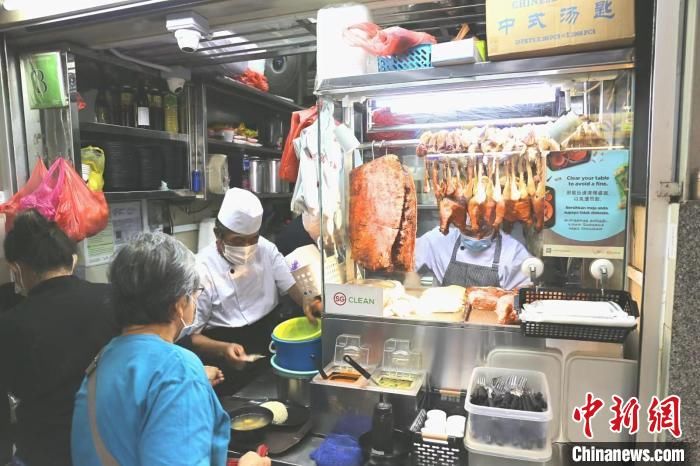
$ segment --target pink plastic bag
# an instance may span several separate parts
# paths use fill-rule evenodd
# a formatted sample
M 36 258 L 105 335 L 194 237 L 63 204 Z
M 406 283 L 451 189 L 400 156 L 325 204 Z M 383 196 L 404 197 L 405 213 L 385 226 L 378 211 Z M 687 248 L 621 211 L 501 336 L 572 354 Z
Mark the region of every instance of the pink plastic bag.
M 403 28 L 394 26 L 383 30 L 373 23 L 365 22 L 367 23 L 360 23 L 350 26 L 343 31 L 343 37 L 350 45 L 359 47 L 376 56 L 385 56 L 400 55 L 405 53 L 411 48 L 421 44 L 436 44 L 437 42 L 434 36 L 427 33 L 410 31 Z
M 65 164 L 65 159 L 58 157 L 50 167 L 48 172 L 41 183 L 34 192 L 24 197 L 20 201 L 20 210 L 35 209 L 44 217 L 50 221 L 54 221 L 56 212 L 56 206 L 58 202 L 58 198 L 63 185 L 65 176 L 62 169 L 61 160 Z
M 36 164 L 27 183 L 21 188 L 18 191 L 9 201 L 1 205 L 0 206 L 0 214 L 5 214 L 6 217 L 5 226 L 6 233 L 12 229 L 15 217 L 19 213 L 21 208 L 20 205 L 21 200 L 32 193 L 39 187 L 47 173 L 47 169 L 42 159 L 39 159 Z

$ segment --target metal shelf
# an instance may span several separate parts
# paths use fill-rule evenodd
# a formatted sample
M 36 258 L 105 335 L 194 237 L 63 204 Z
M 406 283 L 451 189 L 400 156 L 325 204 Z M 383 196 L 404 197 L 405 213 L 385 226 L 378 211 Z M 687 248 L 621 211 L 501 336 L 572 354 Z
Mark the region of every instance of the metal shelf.
M 500 61 L 392 72 L 375 73 L 365 75 L 328 79 L 323 81 L 317 92 L 318 95 L 341 95 L 364 94 L 369 92 L 389 91 L 404 94 L 418 88 L 430 86 L 431 91 L 439 90 L 440 86 L 449 87 L 457 83 L 468 83 L 478 81 L 491 81 L 517 78 L 528 79 L 541 79 L 546 76 L 583 72 L 598 72 L 634 68 L 634 50 L 630 48 L 603 51 L 588 52 L 554 56 Z
M 293 194 L 292 192 L 282 193 L 257 193 L 253 192 L 258 198 L 262 200 L 267 199 L 280 199 L 291 198 Z M 221 194 L 208 193 L 207 196 L 214 198 L 222 198 L 225 196 Z
M 110 124 L 86 122 L 80 122 L 80 132 L 99 134 L 133 138 L 154 140 L 158 140 L 182 142 L 188 142 L 188 134 L 174 133 L 147 129 L 128 127 Z
M 186 200 L 197 198 L 197 194 L 189 190 L 184 189 L 182 190 L 163 190 L 141 191 L 104 192 L 107 202 L 113 202 L 137 200 L 175 200 L 179 199 Z
M 278 199 L 291 198 L 293 193 L 289 192 L 290 193 L 256 193 L 256 196 L 260 198 L 261 199 Z
M 264 105 L 276 111 L 283 110 L 290 112 L 304 109 L 293 101 L 267 92 L 263 92 L 250 86 L 240 83 L 230 78 L 220 76 L 214 79 L 215 85 L 207 84 L 208 88 L 230 95 L 247 100 L 251 102 Z
M 264 147 L 259 147 L 233 142 L 228 142 L 217 139 L 209 138 L 207 141 L 210 147 L 219 147 L 225 150 L 234 150 L 247 153 L 248 154 L 266 157 L 281 157 L 282 150 Z

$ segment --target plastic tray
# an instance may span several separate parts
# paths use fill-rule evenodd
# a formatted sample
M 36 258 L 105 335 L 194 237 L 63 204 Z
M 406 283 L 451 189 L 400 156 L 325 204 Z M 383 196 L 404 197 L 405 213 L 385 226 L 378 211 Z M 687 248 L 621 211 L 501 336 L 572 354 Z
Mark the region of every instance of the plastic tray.
M 521 320 L 521 329 L 523 334 L 527 336 L 546 338 L 604 342 L 611 343 L 623 343 L 628 334 L 637 327 L 625 327 L 567 324 L 546 322 L 526 322 Z M 539 300 L 566 300 L 589 301 L 612 301 L 618 304 L 627 314 L 635 317 L 639 316 L 637 304 L 626 291 L 614 290 L 586 289 L 573 289 L 541 288 L 522 288 L 515 303 L 519 315 L 522 311 L 522 306 Z
M 381 72 L 408 70 L 431 68 L 432 44 L 424 44 L 411 48 L 407 54 L 388 57 L 378 57 L 378 71 Z
M 469 414 L 464 442 L 467 449 L 472 452 L 486 455 L 530 461 L 545 462 L 551 458 L 552 451 L 550 422 L 553 418 L 550 394 L 546 378 L 542 372 L 491 367 L 476 367 L 472 373 L 465 402 L 465 409 Z M 527 377 L 528 385 L 534 392 L 541 392 L 548 405 L 546 412 L 531 412 L 492 407 L 473 405 L 469 400 L 479 375 L 488 380 L 496 377 L 512 375 Z M 533 448 L 526 448 L 516 445 L 519 440 L 525 440 Z
M 421 432 L 427 417 L 427 409 L 439 409 L 445 411 L 448 416 L 455 414 L 464 415 L 463 407 L 466 396 L 466 392 L 450 391 L 432 391 L 428 396 L 426 409 L 420 411 L 410 428 L 412 440 L 412 457 L 414 466 L 431 466 L 435 465 L 446 466 L 467 465 L 467 453 L 464 446 L 463 438 L 446 435 L 443 439 L 425 438 Z

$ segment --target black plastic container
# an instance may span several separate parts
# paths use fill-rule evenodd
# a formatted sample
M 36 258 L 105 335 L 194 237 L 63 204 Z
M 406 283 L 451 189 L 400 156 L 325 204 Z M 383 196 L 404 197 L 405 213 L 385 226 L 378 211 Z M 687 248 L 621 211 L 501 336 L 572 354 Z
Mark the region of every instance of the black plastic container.
M 116 141 L 108 141 L 98 145 L 103 148 L 105 155 L 105 168 L 104 177 L 105 183 L 104 190 L 108 192 L 113 191 L 130 191 L 139 189 L 138 163 L 135 146 L 126 142 Z
M 139 188 L 142 190 L 156 190 L 160 188 L 163 177 L 163 157 L 161 149 L 157 146 L 147 145 L 137 147 L 137 156 L 139 167 Z

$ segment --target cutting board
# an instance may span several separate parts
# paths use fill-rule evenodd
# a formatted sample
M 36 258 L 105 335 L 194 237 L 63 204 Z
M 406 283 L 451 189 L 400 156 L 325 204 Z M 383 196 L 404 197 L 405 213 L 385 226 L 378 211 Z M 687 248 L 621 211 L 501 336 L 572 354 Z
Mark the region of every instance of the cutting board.
M 613 358 L 605 358 L 576 354 L 567 359 L 564 372 L 564 432 L 567 442 L 630 442 L 634 438 L 626 433 L 624 427 L 622 433 L 614 433 L 610 431 L 609 424 L 611 417 L 612 395 L 618 395 L 625 401 L 636 394 L 638 371 L 637 361 Z M 590 440 L 586 438 L 583 432 L 583 424 L 574 421 L 572 414 L 575 408 L 583 406 L 585 402 L 587 392 L 591 392 L 594 396 L 603 400 L 605 405 L 591 421 L 594 438 Z

